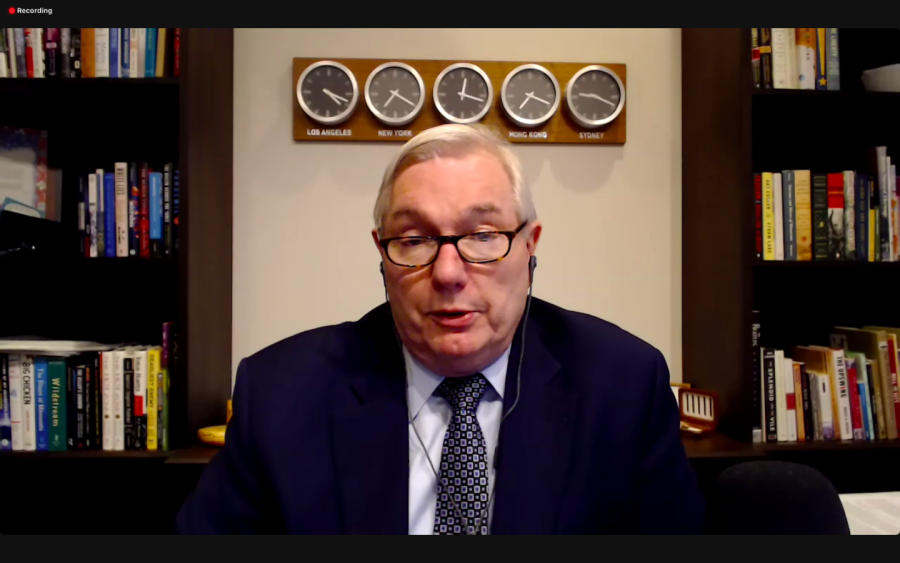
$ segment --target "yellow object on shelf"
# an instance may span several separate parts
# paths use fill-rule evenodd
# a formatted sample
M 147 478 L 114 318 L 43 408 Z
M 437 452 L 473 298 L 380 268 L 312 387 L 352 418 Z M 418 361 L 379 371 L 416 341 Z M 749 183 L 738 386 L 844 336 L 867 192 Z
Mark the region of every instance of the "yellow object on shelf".
M 226 425 L 222 425 L 218 426 L 214 426 L 198 429 L 198 438 L 205 444 L 215 446 L 224 446 L 225 441 Z

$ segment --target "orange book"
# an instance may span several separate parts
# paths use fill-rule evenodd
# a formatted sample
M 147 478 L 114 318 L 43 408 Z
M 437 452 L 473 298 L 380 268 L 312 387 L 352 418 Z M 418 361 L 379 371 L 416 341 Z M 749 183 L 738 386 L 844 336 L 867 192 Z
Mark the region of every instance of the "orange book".
M 81 28 L 81 66 L 83 78 L 91 78 L 95 77 L 95 28 Z
M 804 413 L 802 395 L 802 380 L 801 363 L 797 362 L 793 362 L 793 372 L 794 386 L 796 399 L 797 441 L 802 442 L 806 440 L 805 434 Z

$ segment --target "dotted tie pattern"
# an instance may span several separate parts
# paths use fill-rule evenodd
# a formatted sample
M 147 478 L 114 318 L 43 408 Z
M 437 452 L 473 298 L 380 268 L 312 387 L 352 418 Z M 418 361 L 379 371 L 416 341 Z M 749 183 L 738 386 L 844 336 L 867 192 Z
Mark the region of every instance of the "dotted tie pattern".
M 440 462 L 440 480 L 436 505 L 434 535 L 474 534 L 488 535 L 487 508 L 489 491 L 487 466 L 486 443 L 476 416 L 476 409 L 487 388 L 488 381 L 480 374 L 459 378 L 445 378 L 436 391 L 437 395 L 447 400 L 454 413 L 445 435 Z M 465 518 L 465 522 L 461 521 L 450 496 Z M 476 523 L 479 527 L 476 533 Z

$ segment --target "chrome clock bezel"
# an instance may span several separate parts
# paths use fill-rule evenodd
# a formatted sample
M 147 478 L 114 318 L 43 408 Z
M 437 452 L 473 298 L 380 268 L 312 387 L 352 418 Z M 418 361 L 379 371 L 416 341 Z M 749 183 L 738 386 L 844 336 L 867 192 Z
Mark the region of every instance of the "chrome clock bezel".
M 537 64 L 523 64 L 509 72 L 504 80 L 501 90 L 501 102 L 504 110 L 508 118 L 518 125 L 529 128 L 541 126 L 549 121 L 557 112 L 559 108 L 562 96 L 560 85 L 554 74 L 544 67 Z M 550 109 L 543 118 L 529 119 L 520 117 L 515 114 L 508 104 L 506 95 L 509 82 L 517 75 L 526 70 L 536 70 L 543 73 L 549 77 L 554 87 L 555 93 L 554 101 Z
M 301 108 L 308 117 L 314 121 L 323 125 L 336 125 L 344 122 L 354 113 L 359 101 L 359 93 L 358 84 L 354 75 L 346 66 L 338 62 L 330 60 L 322 60 L 309 65 L 301 74 L 296 85 L 296 97 Z M 302 96 L 302 85 L 304 81 L 311 72 L 315 70 L 326 66 L 330 66 L 338 69 L 346 73 L 350 80 L 352 88 L 352 97 L 346 109 L 337 115 L 329 117 L 320 116 L 310 109 L 306 104 Z
M 386 125 L 393 126 L 400 126 L 408 124 L 417 118 L 423 109 L 427 95 L 423 79 L 417 70 L 408 64 L 396 61 L 381 64 L 372 70 L 367 79 L 364 89 L 364 95 L 367 106 L 377 120 Z M 370 95 L 370 88 L 375 77 L 379 72 L 391 68 L 400 68 L 411 73 L 415 79 L 420 91 L 419 100 L 409 115 L 397 118 L 393 118 L 385 115 L 376 109 Z
M 479 67 L 471 63 L 461 62 L 452 64 L 442 70 L 435 80 L 433 88 L 433 100 L 436 108 L 443 118 L 449 123 L 462 124 L 469 124 L 477 122 L 484 118 L 490 110 L 493 104 L 493 90 L 492 83 L 488 75 Z M 468 118 L 461 119 L 454 116 L 444 109 L 441 104 L 439 97 L 439 87 L 444 77 L 449 73 L 460 68 L 470 69 L 480 75 L 486 84 L 488 101 L 483 109 L 477 114 Z
M 626 90 L 619 76 L 612 70 L 607 67 L 600 65 L 588 65 L 579 70 L 568 82 L 566 88 L 566 105 L 571 117 L 581 126 L 588 129 L 594 129 L 610 123 L 616 119 L 621 113 L 624 108 L 626 96 Z M 620 93 L 620 98 L 617 106 L 609 117 L 596 120 L 588 119 L 577 112 L 574 108 L 574 103 L 572 97 L 572 89 L 578 78 L 587 73 L 597 71 L 603 72 L 611 76 L 618 86 Z

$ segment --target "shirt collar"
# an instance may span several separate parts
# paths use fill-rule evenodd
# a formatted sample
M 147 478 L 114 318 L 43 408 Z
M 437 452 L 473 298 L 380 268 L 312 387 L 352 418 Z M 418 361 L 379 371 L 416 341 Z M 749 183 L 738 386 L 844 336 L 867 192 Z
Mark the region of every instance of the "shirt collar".
M 407 377 L 407 398 L 411 416 L 415 419 L 421 409 L 440 384 L 444 378 L 436 374 L 421 364 L 404 345 L 403 350 L 406 365 Z M 479 372 L 484 376 L 501 399 L 505 389 L 505 383 L 509 356 L 511 349 L 511 345 L 501 354 L 499 358 Z

